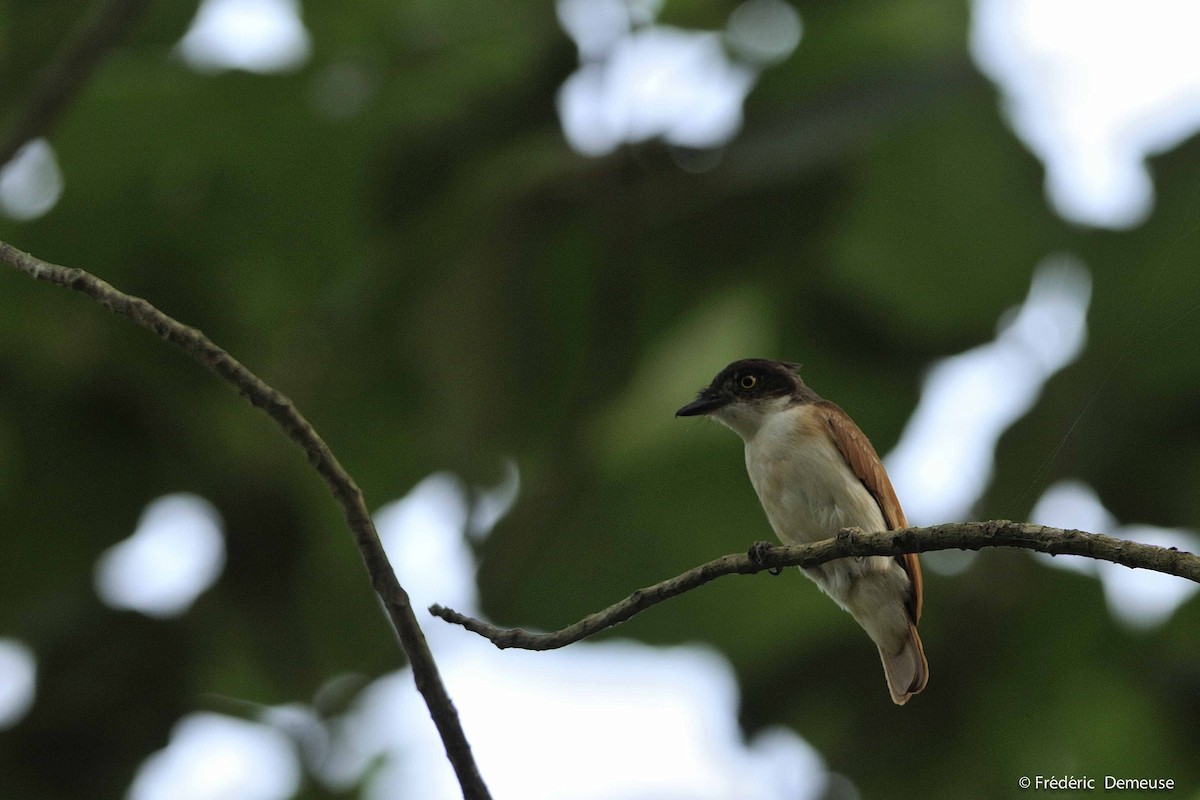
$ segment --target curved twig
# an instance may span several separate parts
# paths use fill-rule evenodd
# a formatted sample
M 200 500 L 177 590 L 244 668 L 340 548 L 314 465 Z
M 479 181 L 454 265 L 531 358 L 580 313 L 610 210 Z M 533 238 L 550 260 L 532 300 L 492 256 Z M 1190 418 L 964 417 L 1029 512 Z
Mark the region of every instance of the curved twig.
M 286 396 L 265 383 L 200 331 L 180 323 L 145 300 L 121 292 L 104 281 L 84 271 L 45 262 L 0 241 L 0 260 L 38 280 L 54 283 L 85 294 L 112 311 L 129 318 L 182 349 L 237 390 L 244 398 L 267 413 L 293 442 L 303 449 L 312 465 L 325 480 L 344 513 L 377 594 L 381 598 L 413 670 L 416 686 L 423 696 L 457 776 L 465 799 L 484 800 L 491 797 L 475 762 L 455 708 L 442 681 L 407 594 L 398 581 L 381 543 L 359 488 L 315 430 Z
M 1001 520 L 996 521 L 957 523 L 873 533 L 848 528 L 830 539 L 806 545 L 774 546 L 764 542 L 756 544 L 748 553 L 723 556 L 669 579 L 637 591 L 617 603 L 560 630 L 546 633 L 532 633 L 520 628 L 505 629 L 435 604 L 428 609 L 432 614 L 481 635 L 501 649 L 510 647 L 531 650 L 557 649 L 624 622 L 646 608 L 696 588 L 724 575 L 747 574 L 788 566 L 811 567 L 848 556 L 894 555 L 952 549 L 977 550 L 988 547 L 1007 547 L 1028 549 L 1055 555 L 1065 554 L 1085 556 L 1131 567 L 1148 569 L 1200 582 L 1200 557 L 1190 553 L 1081 531 Z

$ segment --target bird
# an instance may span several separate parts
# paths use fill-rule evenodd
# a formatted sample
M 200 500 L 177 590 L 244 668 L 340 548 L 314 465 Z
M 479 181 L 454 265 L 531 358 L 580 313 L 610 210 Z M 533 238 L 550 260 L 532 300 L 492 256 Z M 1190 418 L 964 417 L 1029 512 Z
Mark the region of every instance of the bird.
M 735 361 L 720 371 L 695 399 L 675 412 L 678 417 L 707 415 L 735 431 L 744 441 L 748 475 L 774 532 L 784 544 L 804 544 L 831 538 L 844 528 L 878 531 L 906 528 L 907 520 L 881 460 L 865 434 L 843 409 L 811 390 L 799 376 L 799 363 L 754 358 Z M 901 706 L 927 686 L 928 665 L 917 628 L 922 609 L 922 576 L 917 554 L 895 556 L 848 557 L 801 570 L 841 607 L 850 613 L 878 648 L 892 702 Z

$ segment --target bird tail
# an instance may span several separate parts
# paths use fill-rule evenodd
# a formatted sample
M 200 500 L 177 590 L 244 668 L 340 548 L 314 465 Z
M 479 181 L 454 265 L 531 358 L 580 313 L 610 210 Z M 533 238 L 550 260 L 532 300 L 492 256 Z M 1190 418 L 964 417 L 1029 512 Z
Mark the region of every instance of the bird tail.
M 899 648 L 891 652 L 880 645 L 879 650 L 889 689 L 893 702 L 898 705 L 903 705 L 915 694 L 920 692 L 925 688 L 928 678 L 928 666 L 921 641 L 914 623 L 909 622 L 907 637 L 902 640 Z

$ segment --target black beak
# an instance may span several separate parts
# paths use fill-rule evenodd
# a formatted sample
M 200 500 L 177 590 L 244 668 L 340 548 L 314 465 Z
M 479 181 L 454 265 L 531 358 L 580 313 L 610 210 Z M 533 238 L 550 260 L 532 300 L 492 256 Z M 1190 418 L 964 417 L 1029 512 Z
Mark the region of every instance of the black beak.
M 706 389 L 701 391 L 695 400 L 676 411 L 676 417 L 704 415 L 716 410 L 728 404 L 730 398 L 710 389 Z

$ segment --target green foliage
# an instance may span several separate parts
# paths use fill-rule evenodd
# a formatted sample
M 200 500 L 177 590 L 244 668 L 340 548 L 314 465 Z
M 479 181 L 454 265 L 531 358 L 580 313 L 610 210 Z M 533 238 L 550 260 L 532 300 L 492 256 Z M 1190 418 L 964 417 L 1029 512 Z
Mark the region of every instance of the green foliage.
M 1054 217 L 1042 196 L 1042 170 L 1003 122 L 994 88 L 968 65 L 962 3 L 822 3 L 803 9 L 806 36 L 792 59 L 767 73 L 748 103 L 746 128 L 711 172 L 682 172 L 662 145 L 633 146 L 596 161 L 571 153 L 558 130 L 554 95 L 576 61 L 547 4 L 307 3 L 314 57 L 296 73 L 195 75 L 171 51 L 189 17 L 159 8 L 103 64 L 51 136 L 66 182 L 57 208 L 34 222 L 0 221 L 0 238 L 53 262 L 87 269 L 204 331 L 299 405 L 378 508 L 432 471 L 451 468 L 472 484 L 493 483 L 510 456 L 522 469 L 519 503 L 481 548 L 484 609 L 497 623 L 556 628 L 650 583 L 769 535 L 731 434 L 670 415 L 731 358 L 754 355 L 802 360 L 809 384 L 847 409 L 886 453 L 917 401 L 921 376 L 931 361 L 991 339 L 999 315 L 1022 299 L 1037 261 L 1064 249 L 1082 256 L 1095 279 L 1088 350 L 1000 442 L 996 476 L 977 516 L 1023 519 L 1045 485 L 1063 476 L 1087 480 L 1122 521 L 1200 528 L 1199 237 L 1194 235 L 1200 147 L 1194 140 L 1153 163 L 1160 202 L 1148 224 L 1124 234 L 1078 230 Z M 221 694 L 267 704 L 308 699 L 334 674 L 387 672 L 401 661 L 336 508 L 299 453 L 263 417 L 177 352 L 84 299 L 6 271 L 0 288 L 0 632 L 31 643 L 44 669 L 34 712 L 0 739 L 0 786 L 5 797 L 116 797 L 180 715 Z M 619 632 L 653 643 L 700 641 L 715 644 L 738 668 L 747 727 L 789 724 L 870 797 L 1011 797 L 1021 774 L 1170 775 L 1189 793 L 1200 783 L 1194 746 L 1200 711 L 1196 601 L 1157 632 L 1133 635 L 1111 619 L 1096 581 L 1045 567 L 1024 554 L 985 553 L 954 578 L 928 573 L 924 637 L 932 671 L 929 690 L 900 711 L 889 704 L 870 642 L 799 574 L 725 580 L 644 614 Z M 104 608 L 90 586 L 96 555 L 131 532 L 145 503 L 169 491 L 197 491 L 222 511 L 230 550 L 226 573 L 181 621 L 155 622 Z M 0 102 L 8 112 L 75 22 L 73 3 L 20 2 L 0 12 Z M 733 5 L 706 0 L 667 5 L 674 25 L 719 25 Z M 361 106 L 329 115 L 348 85 L 362 91 Z

